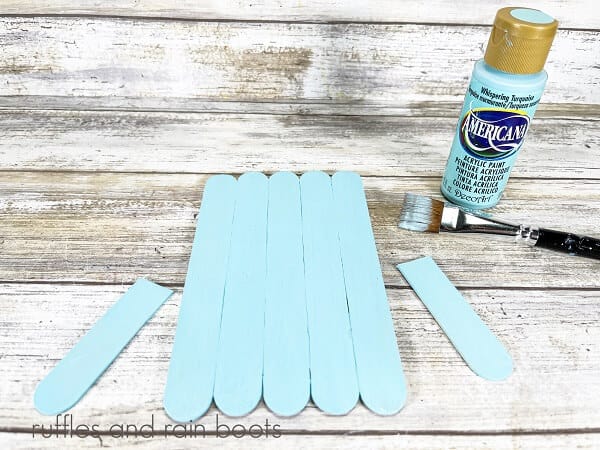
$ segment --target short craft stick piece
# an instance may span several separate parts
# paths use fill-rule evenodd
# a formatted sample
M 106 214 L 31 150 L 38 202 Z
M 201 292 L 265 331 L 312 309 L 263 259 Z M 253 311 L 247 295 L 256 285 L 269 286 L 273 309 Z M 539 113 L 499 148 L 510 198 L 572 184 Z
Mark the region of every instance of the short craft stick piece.
M 37 386 L 34 396 L 34 405 L 41 414 L 54 415 L 64 412 L 76 404 L 108 367 L 140 329 L 154 314 L 157 310 L 171 295 L 173 291 L 143 279 L 139 279 L 95 324 Z
M 512 372 L 512 361 L 510 356 L 496 337 L 480 318 L 430 257 L 424 257 L 397 266 L 400 271 L 436 320 L 469 367 L 478 375 L 489 380 L 505 380 Z

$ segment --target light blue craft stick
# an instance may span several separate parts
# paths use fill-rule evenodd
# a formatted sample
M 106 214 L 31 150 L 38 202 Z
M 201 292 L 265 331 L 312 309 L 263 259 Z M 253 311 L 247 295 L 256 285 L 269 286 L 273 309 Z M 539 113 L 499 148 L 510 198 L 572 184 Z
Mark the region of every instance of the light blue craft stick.
M 247 173 L 238 178 L 238 196 L 236 202 L 228 271 L 226 281 L 219 349 L 214 394 L 215 403 L 224 414 L 231 416 L 242 416 L 252 411 L 260 400 L 262 392 L 264 319 L 266 270 L 266 242 L 268 187 L 268 180 L 265 175 L 258 173 Z
M 41 414 L 54 415 L 64 412 L 76 404 L 109 366 L 139 330 L 154 314 L 157 310 L 171 295 L 173 291 L 143 279 L 139 279 L 95 324 L 37 386 L 34 396 L 34 406 Z
M 322 172 L 307 172 L 300 178 L 301 190 L 303 237 L 310 351 L 311 395 L 315 404 L 326 413 L 339 415 L 348 413 L 356 404 L 359 394 L 346 295 L 332 190 L 330 177 Z
M 164 407 L 168 415 L 174 420 L 183 422 L 196 420 L 206 412 L 212 403 L 224 290 L 236 194 L 237 182 L 233 176 L 219 175 L 210 178 L 206 183 L 199 212 L 181 303 L 179 316 L 164 396 Z
M 510 356 L 496 337 L 480 318 L 430 257 L 423 257 L 397 266 L 411 286 L 423 302 L 469 367 L 478 375 L 489 380 L 505 380 L 512 372 L 512 361 Z
M 407 396 L 406 384 L 377 252 L 362 183 L 359 174 L 348 172 L 338 172 L 332 178 L 333 191 L 338 221 L 338 227 L 344 275 L 360 394 L 363 403 L 373 412 L 384 415 L 395 414 L 403 407 Z
M 263 392 L 265 403 L 274 413 L 283 416 L 290 416 L 298 413 L 307 405 L 310 395 L 309 350 L 305 291 L 300 186 L 298 177 L 294 173 L 278 172 L 269 178 L 269 192 L 267 238 L 267 270 L 265 320 Z

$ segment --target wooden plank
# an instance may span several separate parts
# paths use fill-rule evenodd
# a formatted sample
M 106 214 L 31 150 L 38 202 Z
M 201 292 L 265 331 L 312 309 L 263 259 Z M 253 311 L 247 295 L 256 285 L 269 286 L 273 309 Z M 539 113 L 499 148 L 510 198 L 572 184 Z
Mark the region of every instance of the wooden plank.
M 330 176 L 322 172 L 309 172 L 300 177 L 302 212 L 302 224 L 305 270 L 306 309 L 308 324 L 311 388 L 311 400 L 325 413 L 333 415 L 344 415 L 353 409 L 359 398 L 359 392 L 352 330 L 348 312 L 343 263 L 341 257 L 340 241 L 338 235 L 335 206 Z
M 361 401 L 372 412 L 383 415 L 397 414 L 405 405 L 407 394 L 406 382 L 398 349 L 388 301 L 373 233 L 362 181 L 357 174 L 350 172 L 340 172 L 332 175 L 331 182 L 337 220 L 337 231 L 343 268 L 347 307 L 350 319 L 353 346 Z
M 221 423 L 250 425 L 267 421 L 285 430 L 298 432 L 371 433 L 377 431 L 389 433 L 463 433 L 554 432 L 596 430 L 600 419 L 600 380 L 597 375 L 600 370 L 599 290 L 543 290 L 465 289 L 462 293 L 507 348 L 514 360 L 515 372 L 506 382 L 488 382 L 473 374 L 453 348 L 417 297 L 409 290 L 388 289 L 388 296 L 408 384 L 409 395 L 406 406 L 399 415 L 388 417 L 377 416 L 359 405 L 347 416 L 329 417 L 311 405 L 298 415 L 289 419 L 275 416 L 262 405 L 250 415 L 236 419 L 219 416 Z M 0 339 L 2 343 L 0 373 L 0 425 L 4 430 L 17 428 L 27 432 L 35 424 L 51 424 L 57 419 L 53 416 L 41 416 L 33 409 L 32 398 L 35 385 L 127 287 L 120 286 L 64 284 L 12 284 L 0 284 Z M 162 394 L 167 373 L 181 292 L 180 288 L 141 331 L 97 383 L 71 411 L 75 423 L 97 423 L 100 430 L 107 430 L 113 423 L 146 423 L 154 417 L 155 426 L 162 429 L 171 422 L 162 410 Z M 198 423 L 214 431 L 217 411 L 212 407 Z M 153 281 L 163 281 L 159 275 Z
M 131 283 L 140 276 L 157 277 L 164 283 L 182 285 L 195 229 L 195 220 L 206 175 L 180 174 L 145 174 L 22 172 L 3 172 L 0 182 L 0 281 L 79 281 L 117 283 Z M 570 257 L 517 244 L 510 238 L 475 235 L 429 234 L 400 230 L 397 225 L 404 192 L 411 191 L 439 197 L 440 178 L 366 178 L 364 182 L 385 282 L 389 285 L 407 286 L 394 265 L 424 255 L 432 255 L 454 283 L 463 286 L 600 287 L 597 261 L 578 257 Z M 504 198 L 493 211 L 500 218 L 598 236 L 598 218 L 600 214 L 600 180 L 515 179 L 510 181 Z
M 350 0 L 314 0 L 299 2 L 283 2 L 279 0 L 265 0 L 250 3 L 238 0 L 226 0 L 218 2 L 199 2 L 191 0 L 109 0 L 101 2 L 90 0 L 38 0 L 33 4 L 26 0 L 3 0 L 0 10 L 0 14 L 59 14 L 111 15 L 200 19 L 307 21 L 407 22 L 473 24 L 491 24 L 496 10 L 505 6 L 515 6 L 509 0 L 492 0 L 483 4 L 474 0 L 462 1 L 460 7 L 443 0 L 429 0 L 426 7 L 417 0 L 399 2 L 392 0 L 372 0 L 368 2 L 354 2 Z M 596 14 L 586 14 L 581 11 L 593 11 L 596 4 L 591 0 L 576 0 L 567 4 L 559 0 L 541 0 L 531 6 L 542 10 L 557 17 L 562 27 L 591 28 L 600 28 L 600 21 Z
M 311 395 L 311 375 L 305 276 L 305 258 L 303 246 L 302 212 L 300 181 L 296 176 L 287 172 L 280 172 L 270 177 L 269 184 L 267 244 L 267 268 L 264 325 L 263 402 L 277 415 L 292 416 L 304 409 Z
M 47 17 L 3 17 L 0 22 L 3 41 L 0 76 L 2 96 L 110 98 L 114 96 L 137 99 L 138 106 L 161 99 L 179 99 L 175 104 L 186 104 L 187 99 L 290 102 L 307 100 L 350 105 L 413 105 L 425 102 L 462 101 L 474 61 L 482 57 L 482 48 L 488 40 L 489 28 L 483 26 L 339 24 L 310 24 L 171 21 L 101 18 Z M 595 62 L 598 58 L 600 35 L 590 31 L 562 30 L 558 34 L 547 65 L 550 76 L 543 103 L 599 104 L 600 100 Z
M 315 435 L 285 435 L 278 439 L 267 438 L 255 439 L 248 437 L 238 439 L 231 437 L 218 439 L 214 436 L 194 439 L 176 436 L 145 438 L 140 437 L 120 438 L 105 436 L 99 438 L 69 438 L 60 440 L 60 446 L 65 449 L 96 448 L 100 445 L 109 447 L 154 449 L 179 448 L 212 449 L 217 445 L 221 449 L 255 449 L 259 444 L 261 449 L 300 448 L 321 449 L 389 449 L 408 448 L 416 450 L 427 450 L 446 449 L 467 450 L 478 449 L 511 450 L 523 448 L 543 448 L 549 450 L 562 450 L 566 448 L 593 449 L 600 438 L 600 434 L 595 433 L 583 434 L 562 434 L 555 434 L 479 436 L 447 435 L 360 436 L 344 435 L 329 436 Z M 24 450 L 56 448 L 56 440 L 38 438 L 34 439 L 27 433 L 0 433 L 0 442 L 5 443 L 4 447 L 16 450 Z
M 458 108 L 443 117 L 408 117 L 239 114 L 139 112 L 63 111 L 0 111 L 0 170 L 49 170 L 219 173 L 223 171 L 241 173 L 249 168 L 269 172 L 281 170 L 304 171 L 325 169 L 354 170 L 366 175 L 393 176 L 439 176 L 443 172 L 459 112 Z M 600 160 L 600 129 L 596 120 L 548 119 L 536 117 L 511 177 L 600 178 L 600 165 L 593 162 Z
M 214 386 L 214 401 L 225 414 L 236 417 L 246 415 L 255 408 L 262 396 L 263 357 L 264 351 L 264 321 L 267 263 L 266 254 L 267 239 L 268 179 L 264 174 L 254 172 L 245 174 L 238 179 L 227 272 L 223 297 L 223 303 Z
M 165 386 L 163 403 L 166 413 L 173 419 L 181 422 L 194 420 L 206 412 L 213 400 L 215 376 L 217 362 L 223 304 L 231 238 L 231 233 L 237 193 L 237 182 L 233 177 L 225 175 L 211 177 L 205 186 L 201 204 L 197 218 L 197 224 L 187 269 L 178 322 Z
M 281 115 L 302 114 L 331 115 L 356 117 L 361 115 L 374 116 L 449 117 L 457 116 L 462 105 L 458 97 L 450 101 L 426 101 L 407 104 L 380 104 L 356 103 L 351 106 L 328 99 L 314 100 L 306 99 L 289 102 L 268 101 L 252 102 L 236 100 L 212 100 L 199 98 L 187 99 L 164 97 L 141 98 L 116 96 L 106 97 L 78 97 L 21 95 L 23 96 L 0 97 L 0 110 L 58 110 L 81 111 L 130 111 L 226 113 L 271 114 Z M 600 104 L 554 103 L 544 103 L 539 105 L 535 118 L 555 118 L 597 120 L 600 118 Z

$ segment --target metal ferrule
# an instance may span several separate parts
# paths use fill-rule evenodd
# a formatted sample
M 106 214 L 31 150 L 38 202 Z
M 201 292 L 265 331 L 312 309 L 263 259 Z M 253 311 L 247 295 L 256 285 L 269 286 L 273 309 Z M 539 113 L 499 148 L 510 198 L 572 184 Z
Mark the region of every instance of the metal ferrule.
M 509 235 L 524 239 L 530 235 L 522 226 L 513 224 L 496 219 L 492 219 L 466 212 L 455 206 L 447 204 L 444 207 L 440 227 L 440 231 L 472 233 L 484 233 L 502 235 Z

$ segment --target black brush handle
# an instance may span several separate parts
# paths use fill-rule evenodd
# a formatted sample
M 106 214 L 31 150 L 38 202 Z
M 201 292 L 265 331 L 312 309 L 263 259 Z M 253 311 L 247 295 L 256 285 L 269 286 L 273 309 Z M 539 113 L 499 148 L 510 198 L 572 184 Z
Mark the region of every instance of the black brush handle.
M 585 236 L 581 236 L 570 233 L 541 228 L 539 228 L 539 234 L 535 246 L 562 252 L 572 255 L 576 255 L 596 259 L 600 259 L 600 239 L 597 239 Z

